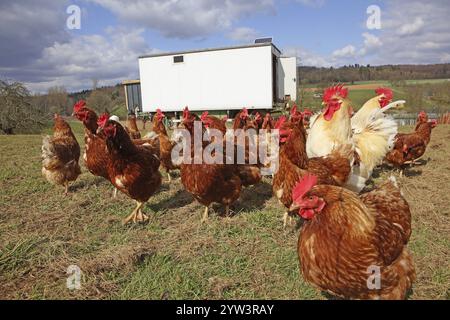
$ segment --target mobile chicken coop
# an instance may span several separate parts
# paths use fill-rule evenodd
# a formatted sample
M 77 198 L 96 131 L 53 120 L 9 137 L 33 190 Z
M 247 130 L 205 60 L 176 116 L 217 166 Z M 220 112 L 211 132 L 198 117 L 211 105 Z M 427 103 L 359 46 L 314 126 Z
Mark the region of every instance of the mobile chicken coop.
M 155 112 L 157 107 L 166 112 L 181 112 L 186 105 L 193 111 L 200 111 L 207 110 L 218 113 L 226 112 L 230 115 L 243 108 L 269 110 L 282 104 L 288 99 L 296 100 L 297 94 L 297 70 L 295 57 L 283 57 L 281 52 L 269 39 L 262 42 L 257 41 L 253 44 L 239 46 L 177 52 L 152 54 L 139 57 L 140 89 L 142 101 L 141 112 Z

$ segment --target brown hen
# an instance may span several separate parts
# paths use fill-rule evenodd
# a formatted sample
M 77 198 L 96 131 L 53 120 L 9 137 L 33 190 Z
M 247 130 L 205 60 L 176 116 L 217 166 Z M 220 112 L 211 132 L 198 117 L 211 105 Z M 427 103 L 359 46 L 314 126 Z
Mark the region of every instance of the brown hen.
M 292 196 L 294 200 L 290 210 L 298 210 L 300 216 L 305 220 L 301 230 L 298 242 L 298 254 L 303 277 L 313 285 L 333 295 L 348 299 L 404 299 L 410 289 L 415 278 L 415 271 L 412 258 L 406 246 L 411 234 L 411 215 L 409 207 L 393 177 L 375 190 L 359 196 L 355 193 L 341 187 L 326 185 L 317 185 L 317 177 L 308 174 L 295 186 Z
M 68 123 L 63 118 L 56 114 L 54 115 L 54 132 L 53 136 L 47 136 L 43 138 L 42 153 L 42 174 L 49 182 L 58 185 L 63 185 L 65 188 L 65 193 L 67 196 L 69 183 L 71 181 L 75 181 L 81 173 L 80 167 L 78 162 L 80 155 L 80 147 Z

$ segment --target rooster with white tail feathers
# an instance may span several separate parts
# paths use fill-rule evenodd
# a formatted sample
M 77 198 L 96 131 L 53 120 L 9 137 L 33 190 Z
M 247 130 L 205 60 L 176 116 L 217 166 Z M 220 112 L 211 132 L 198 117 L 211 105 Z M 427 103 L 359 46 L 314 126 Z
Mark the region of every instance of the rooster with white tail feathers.
M 373 170 L 383 159 L 393 146 L 394 139 L 397 133 L 397 124 L 391 116 L 384 114 L 389 109 L 402 107 L 405 101 L 391 102 L 393 97 L 392 90 L 385 88 L 376 89 L 377 96 L 367 101 L 359 111 L 352 117 L 352 111 L 351 102 L 348 98 L 348 90 L 341 85 L 325 89 L 323 103 L 326 107 L 323 113 L 318 115 L 311 119 L 311 127 L 307 142 L 307 152 L 309 157 L 317 157 L 329 155 L 333 149 L 339 147 L 349 141 L 353 144 L 355 153 L 355 160 L 352 165 L 352 172 L 347 182 L 346 187 L 354 191 L 359 192 L 363 189 Z

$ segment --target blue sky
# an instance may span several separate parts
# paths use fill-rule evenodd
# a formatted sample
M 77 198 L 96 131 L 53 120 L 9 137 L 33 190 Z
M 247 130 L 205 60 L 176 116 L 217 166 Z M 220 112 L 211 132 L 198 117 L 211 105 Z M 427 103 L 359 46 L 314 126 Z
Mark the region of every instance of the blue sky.
M 236 22 L 235 27 L 243 27 L 255 29 L 258 36 L 272 36 L 276 45 L 281 48 L 288 47 L 293 47 L 300 44 L 305 48 L 325 55 L 339 47 L 343 47 L 350 42 L 362 42 L 362 32 L 367 31 L 365 24 L 368 17 L 366 10 L 369 5 L 374 4 L 374 1 L 366 1 L 344 0 L 342 1 L 331 1 L 321 5 L 306 5 L 293 1 L 282 1 L 277 4 L 275 11 L 263 12 L 257 12 L 253 15 L 241 19 Z M 209 35 L 189 38 L 167 37 L 157 30 L 146 28 L 143 36 L 150 46 L 166 51 L 173 51 L 198 48 L 234 45 L 241 42 L 245 42 L 228 38 L 226 31 L 215 33 Z M 139 24 L 135 24 L 131 21 L 122 21 L 110 11 L 96 3 L 81 1 L 72 1 L 82 8 L 82 29 L 70 31 L 76 34 L 105 34 L 105 30 L 111 26 L 124 25 L 130 28 L 139 27 Z M 383 8 L 383 2 L 379 0 L 376 4 Z
M 32 91 L 45 92 L 49 87 L 57 85 L 66 87 L 69 91 L 91 87 L 94 77 L 103 85 L 115 84 L 126 78 L 136 78 L 138 74 L 137 57 L 142 54 L 164 51 L 172 51 L 250 43 L 257 37 L 272 36 L 276 45 L 287 55 L 297 56 L 298 65 L 308 65 L 329 67 L 350 64 L 422 64 L 450 62 L 450 26 L 447 22 L 450 12 L 450 2 L 446 0 L 433 0 L 426 2 L 419 0 L 384 0 L 380 1 L 352 0 L 214 0 L 40 0 L 18 0 L 0 2 L 0 42 L 9 44 L 7 50 L 0 50 L 0 77 L 25 82 Z M 65 11 L 69 5 L 78 5 L 81 10 L 81 30 L 70 30 L 65 26 L 68 15 Z M 377 5 L 381 10 L 381 30 L 367 30 L 366 22 L 369 16 L 366 11 L 370 5 Z

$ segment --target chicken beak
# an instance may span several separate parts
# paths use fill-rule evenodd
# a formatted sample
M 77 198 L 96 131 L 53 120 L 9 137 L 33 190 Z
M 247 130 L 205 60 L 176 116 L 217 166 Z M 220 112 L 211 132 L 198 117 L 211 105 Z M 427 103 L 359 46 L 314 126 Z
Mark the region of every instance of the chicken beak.
M 300 206 L 294 202 L 293 202 L 289 209 L 289 212 L 296 211 L 300 209 Z
M 388 109 L 392 108 L 390 107 L 397 109 L 403 109 L 405 106 L 406 101 L 404 100 L 398 100 L 400 101 L 396 101 L 389 104 L 384 108 Z
M 405 101 L 399 101 L 401 102 L 397 103 L 396 108 L 399 109 L 403 109 L 405 106 Z
M 96 134 L 100 134 L 103 130 L 103 128 L 99 127 L 98 126 L 96 133 Z

